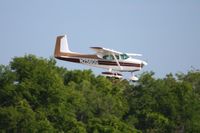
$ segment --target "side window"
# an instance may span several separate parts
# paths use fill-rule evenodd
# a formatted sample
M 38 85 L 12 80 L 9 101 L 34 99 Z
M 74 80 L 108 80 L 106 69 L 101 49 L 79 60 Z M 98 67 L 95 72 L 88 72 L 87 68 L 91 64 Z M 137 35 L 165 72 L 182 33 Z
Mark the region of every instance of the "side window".
M 124 55 L 122 53 L 120 56 L 123 61 L 124 59 Z
M 122 60 L 128 59 L 129 57 L 129 56 L 125 54 L 121 54 L 120 56 Z
M 119 55 L 115 55 L 115 56 L 119 61 Z
M 104 54 L 103 59 L 110 60 L 114 60 L 114 59 L 113 55 L 105 55 Z
M 104 54 L 103 59 L 108 59 L 108 55 L 105 55 Z
M 114 59 L 113 55 L 108 55 L 110 56 L 110 60 L 114 60 Z

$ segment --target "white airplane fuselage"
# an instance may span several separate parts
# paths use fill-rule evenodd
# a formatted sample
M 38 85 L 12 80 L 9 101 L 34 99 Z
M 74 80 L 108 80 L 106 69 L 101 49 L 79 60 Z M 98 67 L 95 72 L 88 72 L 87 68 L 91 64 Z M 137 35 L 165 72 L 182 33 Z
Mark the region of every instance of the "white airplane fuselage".
M 106 49 L 104 49 L 100 47 L 90 47 L 96 51 L 100 51 L 99 53 L 93 54 L 83 54 L 72 52 L 69 50 L 67 41 L 66 36 L 58 36 L 56 42 L 54 57 L 58 59 L 71 62 L 78 63 L 95 67 L 106 69 L 110 71 L 129 72 L 133 72 L 141 70 L 147 63 L 144 61 L 137 59 L 131 57 L 125 54 L 119 53 L 118 54 L 115 50 L 112 54 L 112 50 Z M 104 50 L 108 50 L 108 52 L 105 52 L 104 54 Z
M 62 60 L 71 62 L 78 63 L 85 65 L 101 68 L 109 70 L 111 70 L 123 72 L 132 72 L 141 70 L 144 65 L 145 62 L 141 60 L 131 58 L 121 61 L 119 61 L 120 67 L 118 65 L 116 61 L 112 60 L 108 60 L 96 58 L 84 58 L 81 56 L 87 56 L 89 55 L 80 54 L 80 56 L 78 57 L 61 56 L 57 57 L 56 55 L 55 58 Z M 96 55 L 92 55 L 90 56 L 94 56 Z

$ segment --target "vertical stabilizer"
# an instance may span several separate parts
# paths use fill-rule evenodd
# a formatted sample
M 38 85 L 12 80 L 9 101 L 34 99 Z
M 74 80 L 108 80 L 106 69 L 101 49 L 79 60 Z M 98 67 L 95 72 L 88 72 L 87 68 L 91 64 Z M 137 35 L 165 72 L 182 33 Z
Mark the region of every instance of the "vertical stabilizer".
M 62 55 L 62 53 L 70 53 L 71 51 L 69 49 L 68 45 L 67 36 L 65 35 L 63 36 L 57 36 L 55 49 L 54 54 L 55 57 L 58 57 Z
M 65 35 L 61 38 L 60 45 L 61 45 L 60 50 L 61 52 L 66 53 L 71 52 L 69 49 L 68 45 L 67 36 Z

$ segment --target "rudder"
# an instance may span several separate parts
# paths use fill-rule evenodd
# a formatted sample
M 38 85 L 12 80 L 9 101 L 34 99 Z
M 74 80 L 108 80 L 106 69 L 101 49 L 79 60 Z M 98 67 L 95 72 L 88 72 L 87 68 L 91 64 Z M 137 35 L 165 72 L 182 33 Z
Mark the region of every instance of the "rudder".
M 70 53 L 71 51 L 69 49 L 68 45 L 67 36 L 65 35 L 63 36 L 57 36 L 56 43 L 55 47 L 54 56 L 57 57 L 61 56 L 62 53 Z

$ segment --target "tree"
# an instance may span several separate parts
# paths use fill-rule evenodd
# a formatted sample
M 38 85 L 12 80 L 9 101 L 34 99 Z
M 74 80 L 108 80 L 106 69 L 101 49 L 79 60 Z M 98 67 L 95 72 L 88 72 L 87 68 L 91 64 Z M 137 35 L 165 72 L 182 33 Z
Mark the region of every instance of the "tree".
M 107 133 L 114 132 L 189 132 L 200 132 L 200 101 L 199 85 L 200 77 L 199 70 L 195 70 L 190 71 L 186 74 L 169 74 L 165 77 L 161 79 L 155 78 L 153 72 L 146 72 L 141 75 L 138 82 L 133 84 L 126 80 L 110 79 L 100 76 L 95 76 L 91 70 L 74 70 L 70 71 L 65 68 L 56 66 L 56 61 L 51 58 L 49 59 L 39 58 L 33 55 L 26 55 L 23 57 L 15 57 L 8 66 L 0 65 L 0 132 L 54 132 L 75 132 L 79 133 L 90 132 L 88 133 L 99 132 Z

